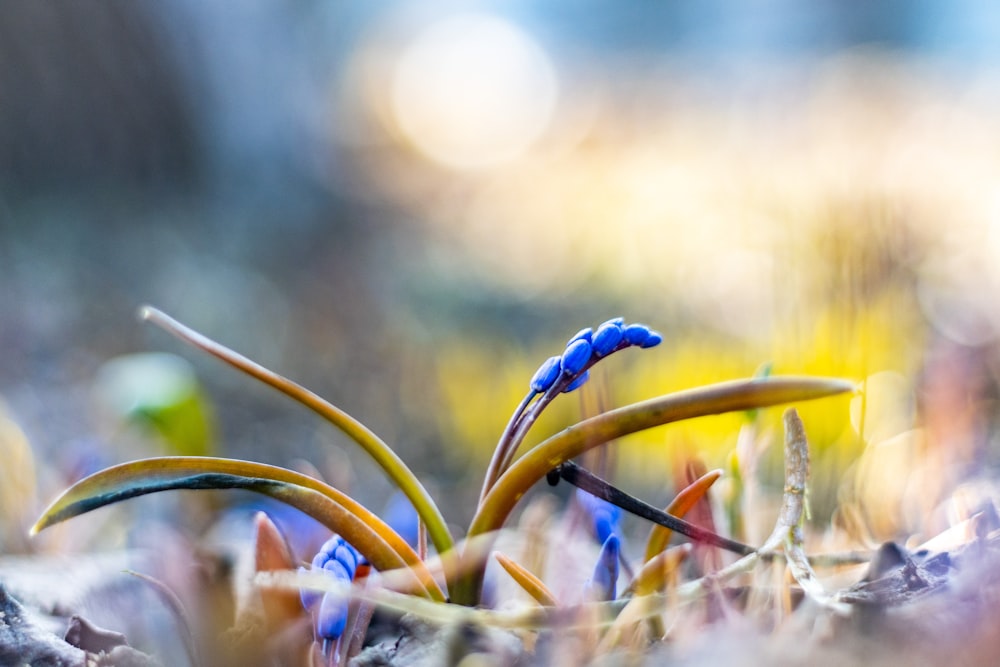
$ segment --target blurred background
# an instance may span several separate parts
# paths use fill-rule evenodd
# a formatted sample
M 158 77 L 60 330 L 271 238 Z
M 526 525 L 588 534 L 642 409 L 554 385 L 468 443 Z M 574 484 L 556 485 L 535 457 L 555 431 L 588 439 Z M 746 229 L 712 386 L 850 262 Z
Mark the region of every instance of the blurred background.
M 537 365 L 577 330 L 619 315 L 661 330 L 665 345 L 609 359 L 582 395 L 562 398 L 528 439 L 536 441 L 588 413 L 678 389 L 751 375 L 767 363 L 774 374 L 833 374 L 866 383 L 864 394 L 802 406 L 814 451 L 814 521 L 837 521 L 856 537 L 886 539 L 941 528 L 977 502 L 998 458 L 996 411 L 1000 317 L 1000 9 L 992 2 L 700 2 L 346 2 L 310 0 L 50 3 L 12 0 L 0 7 L 0 406 L 5 551 L 24 550 L 23 528 L 64 484 L 97 467 L 156 453 L 209 452 L 291 466 L 308 459 L 323 475 L 378 511 L 389 486 L 346 439 L 304 409 L 135 318 L 146 302 L 331 400 L 378 432 L 428 483 L 450 520 L 466 522 L 492 448 Z M 669 500 L 679 464 L 695 456 L 714 467 L 727 464 L 748 416 L 735 415 L 659 429 L 625 439 L 610 473 L 620 484 L 657 505 Z M 780 491 L 780 446 L 762 453 L 759 482 Z M 781 411 L 759 417 L 759 448 L 773 442 Z

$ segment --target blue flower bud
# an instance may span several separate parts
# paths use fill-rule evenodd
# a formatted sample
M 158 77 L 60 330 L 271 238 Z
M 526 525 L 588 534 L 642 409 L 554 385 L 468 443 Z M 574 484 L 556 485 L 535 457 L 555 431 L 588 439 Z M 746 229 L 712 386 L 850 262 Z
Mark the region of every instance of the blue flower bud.
M 303 608 L 307 610 L 311 609 L 319 600 L 322 593 L 313 589 L 301 588 L 300 591 L 300 598 Z M 307 568 L 299 567 L 297 571 L 300 573 L 307 573 L 311 571 Z
M 342 633 L 346 624 L 348 609 L 348 599 L 341 594 L 328 592 L 324 594 L 309 589 L 300 589 L 300 598 L 304 608 L 313 610 L 319 601 L 319 609 L 314 616 L 316 638 L 326 640 L 336 640 Z M 312 559 L 311 569 L 299 568 L 300 572 L 322 572 L 336 580 L 349 585 L 352 581 L 361 558 L 356 549 L 340 536 L 335 534 L 328 539 Z
M 623 333 L 625 341 L 630 345 L 634 345 L 641 346 L 651 334 L 651 330 L 646 325 L 635 323 L 625 327 Z
M 640 342 L 640 348 L 650 348 L 655 346 L 661 343 L 663 339 L 661 334 L 653 330 L 650 330 L 649 335 L 641 344 Z
M 585 586 L 588 597 L 595 600 L 606 601 L 614 600 L 616 596 L 617 582 L 619 571 L 620 542 L 618 537 L 612 534 L 604 541 L 592 576 Z
M 585 327 L 587 328 L 582 329 L 567 341 L 567 347 L 571 345 L 578 340 L 585 340 L 589 342 L 592 341 L 593 331 L 590 327 Z
M 564 389 L 563 388 L 563 393 L 568 393 L 573 391 L 578 388 L 584 384 L 589 380 L 590 375 L 589 370 L 581 374 L 574 380 Z
M 343 566 L 347 573 L 349 580 L 353 580 L 357 566 L 357 552 L 348 544 L 338 546 L 334 554 L 334 559 Z
M 348 615 L 348 599 L 339 593 L 327 592 L 323 596 L 315 623 L 315 630 L 317 638 L 333 640 L 339 638 L 345 629 Z
M 384 521 L 392 528 L 412 547 L 417 548 L 419 532 L 419 517 L 410 500 L 401 492 L 396 491 L 391 497 L 384 512 Z M 558 358 L 553 363 L 553 383 L 558 374 Z
M 584 339 L 577 339 L 570 344 L 564 352 L 561 362 L 561 367 L 563 372 L 569 375 L 575 375 L 579 373 L 590 360 L 592 355 L 592 346 L 590 342 Z
M 617 506 L 578 488 L 576 494 L 577 502 L 579 502 L 585 512 L 590 516 L 597 541 L 603 544 L 612 533 L 617 532 L 623 511 Z
M 335 549 L 339 546 L 346 543 L 340 535 L 334 533 L 320 548 L 319 553 L 326 554 L 328 558 L 332 558 Z
M 339 561 L 331 559 L 324 564 L 322 570 L 336 578 L 349 583 L 352 579 L 345 565 Z
M 553 356 L 543 362 L 534 375 L 530 383 L 531 390 L 538 393 L 542 393 L 548 390 L 554 383 L 558 377 L 560 372 L 561 358 L 558 356 Z
M 603 542 L 614 533 L 616 527 L 614 518 L 607 512 L 595 513 L 594 520 L 594 531 L 598 541 Z
M 610 321 L 603 324 L 599 327 L 594 335 L 592 343 L 593 352 L 599 357 L 603 357 L 613 351 L 623 339 L 623 332 L 622 327 L 613 321 Z

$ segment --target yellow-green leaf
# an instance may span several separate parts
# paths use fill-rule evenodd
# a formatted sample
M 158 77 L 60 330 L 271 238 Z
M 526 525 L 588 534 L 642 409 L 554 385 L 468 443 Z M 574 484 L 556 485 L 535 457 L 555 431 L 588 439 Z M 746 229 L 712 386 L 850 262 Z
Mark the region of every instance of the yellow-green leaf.
M 279 467 L 247 461 L 207 457 L 158 457 L 121 464 L 98 472 L 76 483 L 51 503 L 31 529 L 32 535 L 54 524 L 119 501 L 164 490 L 242 488 L 273 497 L 308 514 L 342 536 L 380 570 L 410 569 L 415 577 L 415 590 L 441 601 L 445 598 L 424 564 L 408 544 L 393 530 L 375 515 L 345 494 L 314 478 Z

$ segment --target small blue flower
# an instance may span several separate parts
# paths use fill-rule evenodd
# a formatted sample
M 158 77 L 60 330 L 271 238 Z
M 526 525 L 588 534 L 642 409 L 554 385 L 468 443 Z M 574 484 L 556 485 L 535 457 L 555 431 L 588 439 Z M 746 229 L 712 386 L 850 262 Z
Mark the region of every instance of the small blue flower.
M 619 570 L 620 542 L 618 537 L 612 534 L 604 541 L 592 576 L 585 586 L 586 595 L 591 599 L 601 601 L 615 600 Z
M 323 594 L 320 602 L 320 592 L 301 589 L 300 596 L 303 607 L 314 612 L 314 628 L 317 640 L 336 640 L 342 634 L 346 624 L 348 612 L 348 598 L 339 593 L 328 592 Z M 357 551 L 339 535 L 334 535 L 324 543 L 311 562 L 311 570 L 321 572 L 345 584 L 351 584 L 361 558 Z
M 570 383 L 567 387 L 563 389 L 563 393 L 567 393 L 571 392 L 575 390 L 584 384 L 589 380 L 590 375 L 589 370 L 581 374 Z
M 561 367 L 561 357 L 557 356 L 553 356 L 543 362 L 534 375 L 530 383 L 531 390 L 537 393 L 542 393 L 548 390 L 554 384 L 560 373 Z
M 336 593 L 327 592 L 323 596 L 316 618 L 315 629 L 317 638 L 325 640 L 336 640 L 341 636 L 346 626 L 348 611 L 348 601 L 346 597 Z
M 563 372 L 568 375 L 575 375 L 581 372 L 586 364 L 590 361 L 592 354 L 592 346 L 590 342 L 584 339 L 577 339 L 568 346 L 564 352 L 561 362 L 561 367 Z
M 613 319 L 603 324 L 599 327 L 594 335 L 592 343 L 593 351 L 596 356 L 601 357 L 605 356 L 613 351 L 619 345 L 623 338 L 623 333 L 622 326 Z

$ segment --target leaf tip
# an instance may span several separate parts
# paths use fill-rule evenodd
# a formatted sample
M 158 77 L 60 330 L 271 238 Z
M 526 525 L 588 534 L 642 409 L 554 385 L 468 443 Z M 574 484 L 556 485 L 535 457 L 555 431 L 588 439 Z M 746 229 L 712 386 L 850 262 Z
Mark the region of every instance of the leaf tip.
M 137 318 L 141 321 L 148 321 L 152 317 L 153 317 L 156 310 L 155 308 L 147 304 L 144 304 L 137 309 L 136 314 Z
M 46 516 L 42 516 L 32 525 L 28 531 L 28 536 L 33 538 L 35 536 L 49 525 L 48 521 Z

